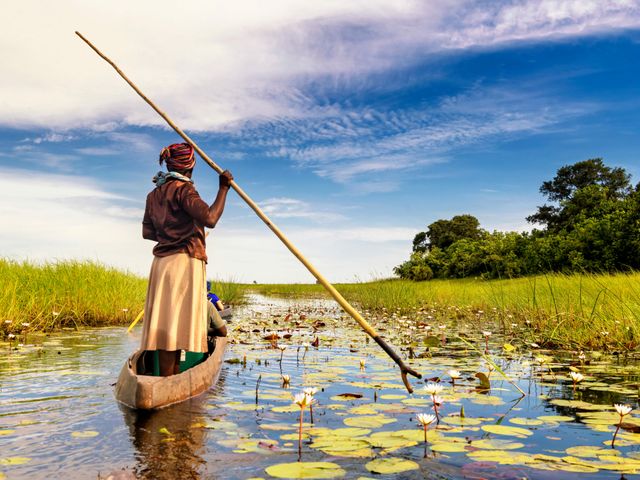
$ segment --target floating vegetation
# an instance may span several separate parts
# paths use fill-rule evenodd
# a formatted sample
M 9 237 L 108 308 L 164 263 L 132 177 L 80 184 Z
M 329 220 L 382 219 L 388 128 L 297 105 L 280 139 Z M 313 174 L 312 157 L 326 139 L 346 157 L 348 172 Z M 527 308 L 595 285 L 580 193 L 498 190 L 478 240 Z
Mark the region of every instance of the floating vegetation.
M 615 475 L 640 474 L 640 418 L 634 414 L 640 394 L 640 365 L 634 356 L 613 356 L 590 350 L 553 351 L 535 345 L 509 328 L 480 327 L 463 319 L 389 316 L 376 320 L 376 326 L 426 380 L 413 382 L 414 394 L 406 392 L 394 363 L 328 302 L 316 301 L 296 304 L 252 297 L 257 304 L 238 313 L 229 325 L 231 340 L 226 358 L 242 360 L 225 364 L 217 387 L 199 398 L 145 416 L 118 409 L 108 385 L 121 365 L 113 365 L 114 355 L 123 360 L 139 340 L 128 336 L 120 328 L 48 337 L 43 353 L 20 351 L 0 357 L 5 402 L 0 403 L 0 451 L 12 453 L 0 461 L 0 471 L 12 479 L 36 472 L 42 476 L 75 467 L 75 454 L 88 458 L 83 474 L 131 467 L 141 478 L 174 478 L 180 472 L 191 477 L 240 478 L 395 478 L 420 479 L 432 471 L 448 478 L 522 478 L 572 478 L 571 475 L 605 479 Z M 424 341 L 438 331 L 437 345 Z M 28 458 L 21 465 L 11 458 Z M 293 388 L 283 388 L 285 377 Z M 441 332 L 446 331 L 446 342 L 441 342 Z

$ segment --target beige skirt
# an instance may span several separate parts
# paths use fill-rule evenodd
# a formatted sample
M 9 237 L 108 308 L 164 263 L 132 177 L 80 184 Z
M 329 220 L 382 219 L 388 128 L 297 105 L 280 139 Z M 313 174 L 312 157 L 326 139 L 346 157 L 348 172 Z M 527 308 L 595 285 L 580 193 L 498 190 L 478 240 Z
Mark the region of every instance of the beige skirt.
M 141 346 L 141 350 L 165 350 L 169 351 L 184 350 L 195 352 L 207 352 L 206 333 L 206 274 L 204 261 L 193 258 L 184 252 L 164 257 L 154 257 L 151 268 L 145 305 Z

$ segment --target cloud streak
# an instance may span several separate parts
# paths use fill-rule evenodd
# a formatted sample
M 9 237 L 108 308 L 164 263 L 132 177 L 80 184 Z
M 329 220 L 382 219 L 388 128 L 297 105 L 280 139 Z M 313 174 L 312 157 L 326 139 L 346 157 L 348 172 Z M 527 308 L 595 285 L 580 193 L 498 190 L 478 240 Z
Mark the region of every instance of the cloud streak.
M 115 74 L 72 34 L 77 25 L 120 64 L 154 100 L 186 128 L 197 131 L 216 130 L 250 119 L 309 117 L 320 109 L 300 88 L 310 82 L 340 78 L 349 81 L 388 69 L 396 69 L 447 51 L 474 48 L 489 48 L 511 42 L 536 41 L 640 28 L 640 6 L 634 0 L 530 0 L 487 2 L 483 0 L 446 0 L 438 2 L 372 0 L 308 2 L 293 0 L 275 0 L 266 8 L 256 0 L 238 3 L 195 1 L 181 7 L 181 22 L 174 22 L 175 5 L 167 1 L 111 2 L 107 5 L 81 4 L 67 0 L 45 3 L 29 0 L 6 4 L 4 14 L 13 21 L 7 23 L 0 34 L 4 69 L 12 74 L 0 77 L 0 125 L 18 127 L 57 125 L 61 128 L 102 128 L 111 124 L 162 125 L 162 121 L 136 98 Z M 151 10 L 155 13 L 153 22 L 139 22 Z M 327 125 L 329 135 L 345 125 Z M 16 37 L 31 40 L 15 42 Z

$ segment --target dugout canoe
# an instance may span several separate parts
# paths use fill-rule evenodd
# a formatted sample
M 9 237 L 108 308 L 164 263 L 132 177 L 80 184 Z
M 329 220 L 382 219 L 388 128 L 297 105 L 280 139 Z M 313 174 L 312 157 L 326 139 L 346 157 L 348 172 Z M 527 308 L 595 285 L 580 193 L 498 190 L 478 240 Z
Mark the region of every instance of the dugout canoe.
M 227 341 L 227 337 L 216 337 L 215 348 L 205 360 L 181 373 L 167 377 L 138 374 L 145 352 L 137 351 L 127 359 L 121 371 L 115 387 L 115 396 L 119 402 L 131 408 L 145 410 L 157 409 L 178 403 L 203 393 L 216 383 L 219 377 L 223 361 Z

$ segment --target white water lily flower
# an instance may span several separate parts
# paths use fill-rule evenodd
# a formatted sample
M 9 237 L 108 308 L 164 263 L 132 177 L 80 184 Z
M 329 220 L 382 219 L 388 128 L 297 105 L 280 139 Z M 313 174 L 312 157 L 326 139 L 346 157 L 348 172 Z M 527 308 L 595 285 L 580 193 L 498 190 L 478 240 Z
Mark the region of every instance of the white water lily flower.
M 10 333 L 9 335 L 8 333 L 8 337 L 10 340 L 15 338 L 15 335 Z
M 294 397 L 294 403 L 298 405 L 301 409 L 303 409 L 310 404 L 309 400 L 311 400 L 309 396 L 303 392 L 302 393 L 296 394 Z
M 584 378 L 584 376 L 582 374 L 577 372 L 571 371 L 570 374 L 570 376 L 574 383 L 580 383 Z
M 448 371 L 448 375 L 453 379 L 459 379 L 461 376 L 461 372 L 457 370 L 453 369 L 452 369 Z
M 430 424 L 436 420 L 436 416 L 432 414 L 428 414 L 420 413 L 418 414 L 417 415 L 417 419 L 420 424 L 424 426 L 426 426 Z
M 24 322 L 21 324 L 23 328 L 24 326 L 25 328 L 30 326 L 30 323 L 26 322 Z
M 129 309 L 127 308 L 122 308 L 122 312 L 126 312 L 125 313 L 129 311 Z
M 309 396 L 312 397 L 317 393 L 318 389 L 315 387 L 308 387 L 303 390 L 304 393 Z
M 540 345 L 534 342 L 530 343 L 530 346 L 533 348 L 539 348 L 540 346 Z
M 432 398 L 433 403 L 437 406 L 439 406 L 443 403 L 443 399 L 442 397 L 438 395 L 434 395 Z
M 4 323 L 7 324 L 11 324 L 12 322 L 12 320 L 5 320 Z
M 432 396 L 437 395 L 443 391 L 443 386 L 437 383 L 431 382 L 429 382 L 425 387 L 424 385 L 424 389 L 427 394 L 432 395 Z
M 60 315 L 60 312 L 54 311 L 53 310 L 52 315 L 55 317 Z
M 484 331 L 482 332 L 485 337 L 490 337 L 492 334 L 492 332 L 488 331 Z
M 629 414 L 633 409 L 633 408 L 627 405 L 619 404 L 614 404 L 614 407 L 617 413 L 622 417 L 623 417 Z
M 286 345 L 282 345 L 278 344 L 277 347 L 279 349 L 283 352 L 287 349 L 287 346 Z

